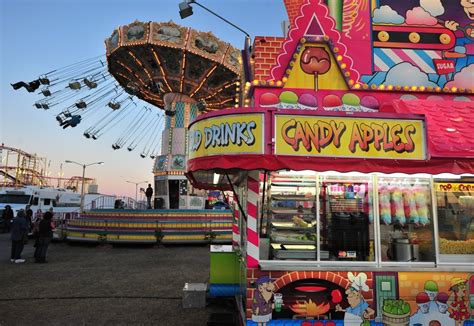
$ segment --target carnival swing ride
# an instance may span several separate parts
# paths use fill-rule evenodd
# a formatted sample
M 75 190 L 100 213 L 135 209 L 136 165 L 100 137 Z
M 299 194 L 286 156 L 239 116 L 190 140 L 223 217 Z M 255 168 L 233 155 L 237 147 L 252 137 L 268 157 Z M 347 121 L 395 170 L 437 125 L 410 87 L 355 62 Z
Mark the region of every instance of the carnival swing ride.
M 229 44 L 220 40 L 211 33 L 202 32 L 170 22 L 159 23 L 136 21 L 130 24 L 118 27 L 105 42 L 106 56 L 95 57 L 45 74 L 30 82 L 18 82 L 11 85 L 15 89 L 25 88 L 29 92 L 37 93 L 42 97 L 33 104 L 35 108 L 41 110 L 61 109 L 55 118 L 63 129 L 73 128 L 86 122 L 92 123 L 83 131 L 84 138 L 96 140 L 112 129 L 122 131 L 112 144 L 114 150 L 125 148 L 130 151 L 141 145 L 140 156 L 155 159 L 154 174 L 165 177 L 171 175 L 185 179 L 185 155 L 187 148 L 187 127 L 190 121 L 201 113 L 231 107 L 238 105 L 242 66 L 241 52 Z

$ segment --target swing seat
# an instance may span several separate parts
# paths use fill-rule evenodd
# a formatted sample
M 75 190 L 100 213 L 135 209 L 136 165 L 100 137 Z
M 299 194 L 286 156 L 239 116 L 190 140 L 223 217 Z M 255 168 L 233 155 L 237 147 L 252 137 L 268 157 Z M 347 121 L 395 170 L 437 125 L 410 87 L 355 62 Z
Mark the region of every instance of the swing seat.
M 120 108 L 120 103 L 109 102 L 108 105 L 108 106 L 114 110 L 116 110 Z
M 75 103 L 75 104 L 77 108 L 82 109 L 86 108 L 87 107 L 87 103 L 82 100 L 79 101 Z
M 50 80 L 46 77 L 40 77 L 39 80 L 42 85 L 50 85 Z
M 72 81 L 69 83 L 69 87 L 74 90 L 78 90 L 81 89 L 81 86 L 80 82 L 76 81 Z
M 92 80 L 93 79 L 84 78 L 83 82 L 84 82 L 85 85 L 91 89 L 93 89 L 97 87 L 97 83 Z

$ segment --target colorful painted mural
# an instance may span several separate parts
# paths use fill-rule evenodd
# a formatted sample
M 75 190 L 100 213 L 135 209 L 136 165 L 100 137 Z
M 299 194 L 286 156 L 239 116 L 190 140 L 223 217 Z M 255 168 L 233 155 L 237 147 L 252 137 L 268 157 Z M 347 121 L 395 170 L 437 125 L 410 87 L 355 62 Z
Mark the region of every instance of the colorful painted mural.
M 364 75 L 362 80 L 368 84 L 405 85 L 407 80 L 406 76 L 410 76 L 410 84 L 418 86 L 471 88 L 473 83 L 472 76 L 474 72 L 474 2 L 466 0 L 457 1 L 435 0 L 423 0 L 401 1 L 380 0 L 375 2 L 375 6 L 372 11 L 373 73 Z
M 342 0 L 331 0 L 325 1 L 307 0 L 301 2 L 300 12 L 294 19 L 287 39 L 283 42 L 281 51 L 276 59 L 276 64 L 270 71 L 270 82 L 283 81 L 283 87 L 287 89 L 329 89 L 336 90 L 357 89 L 367 85 L 369 89 L 380 90 L 389 89 L 402 90 L 434 90 L 438 88 L 447 90 L 472 89 L 474 85 L 472 77 L 474 73 L 474 4 L 468 0 L 455 1 L 441 0 L 411 0 L 394 2 L 390 0 L 364 0 L 360 1 Z
M 248 325 L 280 325 L 283 320 L 290 321 L 289 325 L 379 325 L 450 326 L 471 325 L 474 321 L 471 317 L 474 312 L 472 304 L 474 274 L 444 272 L 346 272 L 299 271 L 285 272 L 272 271 L 266 273 L 257 269 L 249 269 L 248 273 L 247 308 Z

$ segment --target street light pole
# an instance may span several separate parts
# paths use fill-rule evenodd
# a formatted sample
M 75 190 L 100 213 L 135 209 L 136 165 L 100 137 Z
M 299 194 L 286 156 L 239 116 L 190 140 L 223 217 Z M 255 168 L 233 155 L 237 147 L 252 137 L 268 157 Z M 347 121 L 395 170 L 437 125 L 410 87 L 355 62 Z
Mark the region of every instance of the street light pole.
M 213 15 L 219 18 L 228 24 L 232 26 L 240 31 L 245 34 L 248 39 L 250 39 L 250 35 L 244 30 L 228 20 L 213 11 L 199 3 L 195 0 L 185 0 L 185 1 L 179 4 L 181 18 L 183 19 L 193 14 L 191 5 L 189 4 L 195 4 L 207 11 Z
M 80 207 L 80 213 L 82 214 L 84 210 L 84 189 L 85 177 L 85 173 L 86 165 L 83 164 L 83 168 L 82 181 L 81 190 Z
M 125 181 L 128 183 L 135 184 L 135 203 L 136 207 L 138 206 L 137 203 L 138 185 L 144 183 L 148 183 L 148 181 L 135 182 L 129 181 Z
M 69 160 L 65 160 L 65 163 L 69 163 L 78 165 L 82 167 L 83 169 L 81 186 L 81 190 L 80 207 L 80 213 L 83 213 L 84 209 L 84 203 L 85 177 L 85 173 L 86 167 L 97 164 L 97 165 L 101 165 L 105 163 L 103 162 L 97 162 L 86 164 L 84 164 Z
M 183 19 L 193 15 L 193 9 L 191 4 L 195 4 L 228 24 L 243 33 L 245 36 L 244 50 L 242 52 L 244 62 L 248 61 L 250 50 L 251 37 L 246 31 L 218 14 L 194 0 L 185 0 L 179 4 L 179 12 L 181 19 Z M 244 64 L 244 74 L 246 79 L 249 80 L 250 78 L 250 70 L 248 66 Z

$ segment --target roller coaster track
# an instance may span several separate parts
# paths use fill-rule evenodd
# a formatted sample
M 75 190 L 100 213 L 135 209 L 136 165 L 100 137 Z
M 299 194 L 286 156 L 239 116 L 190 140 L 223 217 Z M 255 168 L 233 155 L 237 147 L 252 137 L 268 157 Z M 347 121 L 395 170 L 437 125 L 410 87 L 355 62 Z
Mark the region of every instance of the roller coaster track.
M 46 170 L 46 158 L 39 157 L 35 154 L 31 154 L 19 149 L 7 146 L 1 143 L 0 150 L 0 186 L 12 186 L 35 185 L 47 185 L 47 182 L 45 174 Z
M 79 189 L 83 177 L 75 176 L 67 178 L 59 177 L 52 177 L 47 175 L 47 171 L 49 167 L 48 160 L 44 157 L 39 157 L 38 155 L 29 153 L 19 149 L 1 144 L 0 147 L 0 187 L 19 187 L 27 185 L 46 186 L 60 186 L 61 183 L 64 188 L 74 189 Z M 92 178 L 84 178 L 85 186 L 91 183 L 95 180 Z

